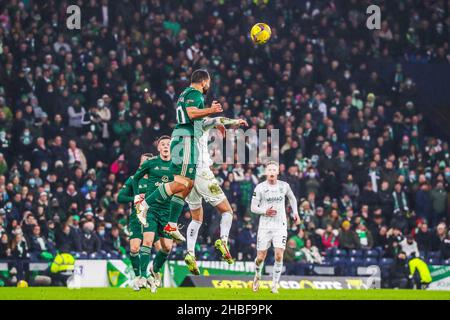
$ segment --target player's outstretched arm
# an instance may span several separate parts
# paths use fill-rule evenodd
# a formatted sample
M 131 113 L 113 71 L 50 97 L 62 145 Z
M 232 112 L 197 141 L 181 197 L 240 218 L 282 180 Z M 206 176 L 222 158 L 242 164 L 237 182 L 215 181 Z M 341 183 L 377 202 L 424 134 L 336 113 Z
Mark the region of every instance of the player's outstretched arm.
M 132 184 L 133 179 L 131 178 L 132 177 L 128 178 L 123 186 L 119 192 L 118 195 L 117 199 L 118 203 L 126 204 L 127 203 L 133 202 L 134 198 L 134 196 Z
M 248 124 L 245 120 L 241 119 L 232 119 L 224 117 L 215 117 L 213 118 L 208 118 L 203 121 L 203 128 L 205 131 L 212 128 L 222 126 L 248 126 Z
M 186 110 L 188 116 L 190 120 L 200 119 L 219 113 L 223 111 L 221 104 L 214 100 L 210 108 L 202 109 L 200 109 L 196 107 L 187 107 Z

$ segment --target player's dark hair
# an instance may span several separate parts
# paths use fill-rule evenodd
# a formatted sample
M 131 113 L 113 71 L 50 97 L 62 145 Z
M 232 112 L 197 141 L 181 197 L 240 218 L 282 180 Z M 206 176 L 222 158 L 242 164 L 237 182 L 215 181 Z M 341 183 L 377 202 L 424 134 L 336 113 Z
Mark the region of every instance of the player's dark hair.
M 207 70 L 202 69 L 198 69 L 193 72 L 191 76 L 191 83 L 200 83 L 205 80 L 207 80 L 211 77 L 210 76 Z
M 167 135 L 162 135 L 164 136 L 159 137 L 157 141 L 157 145 L 159 145 L 159 143 L 163 140 L 169 139 L 170 141 L 171 137 Z

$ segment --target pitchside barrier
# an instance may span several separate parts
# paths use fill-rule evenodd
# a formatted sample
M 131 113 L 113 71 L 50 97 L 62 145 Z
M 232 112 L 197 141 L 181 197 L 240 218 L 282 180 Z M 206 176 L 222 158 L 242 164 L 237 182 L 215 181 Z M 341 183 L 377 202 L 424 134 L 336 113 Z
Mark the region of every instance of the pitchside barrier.
M 335 289 L 339 290 L 346 289 L 379 289 L 381 281 L 380 277 L 350 277 L 316 276 L 282 276 L 280 282 L 280 288 L 289 290 L 310 289 L 316 289 L 320 290 Z M 253 276 L 187 276 L 181 286 L 184 287 L 204 287 L 220 289 L 226 289 L 251 288 L 253 279 Z M 269 289 L 272 284 L 271 276 L 264 276 L 260 282 L 260 289 Z
M 177 287 L 181 286 L 221 288 L 247 288 L 253 279 L 254 269 L 254 263 L 238 261 L 230 265 L 223 261 L 198 261 L 201 272 L 200 276 L 191 276 L 183 261 L 170 261 L 164 266 L 163 287 Z M 314 276 L 282 276 L 280 286 L 285 289 L 303 289 L 307 288 L 320 289 L 357 289 L 380 288 L 380 274 L 378 266 L 362 267 L 357 269 L 357 276 L 341 277 L 334 275 L 333 268 L 325 266 L 314 266 Z M 134 276 L 129 260 L 117 260 L 76 260 L 73 277 L 67 285 L 72 288 L 93 287 L 130 287 Z M 443 290 L 450 291 L 450 266 L 429 265 L 432 281 L 427 290 Z M 47 272 L 50 264 L 38 262 L 29 264 L 30 271 L 39 274 Z M 272 266 L 266 266 L 265 273 L 261 282 L 261 288 L 270 287 Z M 7 272 L 11 270 L 12 264 L 0 260 L 0 272 Z

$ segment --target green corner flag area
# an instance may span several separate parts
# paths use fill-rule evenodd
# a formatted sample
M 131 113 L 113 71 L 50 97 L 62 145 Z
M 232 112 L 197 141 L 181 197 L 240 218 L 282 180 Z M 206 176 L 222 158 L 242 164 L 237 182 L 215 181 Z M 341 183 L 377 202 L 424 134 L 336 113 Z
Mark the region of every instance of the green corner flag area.
M 244 289 L 223 289 L 201 288 L 165 288 L 159 289 L 157 294 L 152 294 L 148 291 L 135 292 L 129 289 L 111 288 L 91 288 L 77 289 L 37 287 L 33 288 L 4 288 L 0 289 L 0 300 L 450 300 L 450 292 L 442 291 L 396 290 L 380 289 L 382 290 L 313 290 L 309 289 L 301 290 L 281 290 L 278 295 L 271 294 L 269 290 L 262 290 L 257 293 Z

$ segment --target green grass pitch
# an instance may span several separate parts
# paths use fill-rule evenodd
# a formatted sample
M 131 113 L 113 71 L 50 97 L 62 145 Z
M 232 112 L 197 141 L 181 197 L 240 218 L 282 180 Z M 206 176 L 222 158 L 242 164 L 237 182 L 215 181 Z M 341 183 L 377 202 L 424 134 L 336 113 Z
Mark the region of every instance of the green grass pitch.
M 136 292 L 129 288 L 122 289 L 116 288 L 89 288 L 77 289 L 38 287 L 31 287 L 29 288 L 0 288 L 0 300 L 450 300 L 450 292 L 440 291 L 396 290 L 389 290 L 385 289 L 375 290 L 314 290 L 310 289 L 298 290 L 281 290 L 278 295 L 271 294 L 268 290 L 261 290 L 257 293 L 244 289 L 224 289 L 202 288 L 165 288 L 159 289 L 157 293 L 153 294 L 148 290 L 143 290 Z

